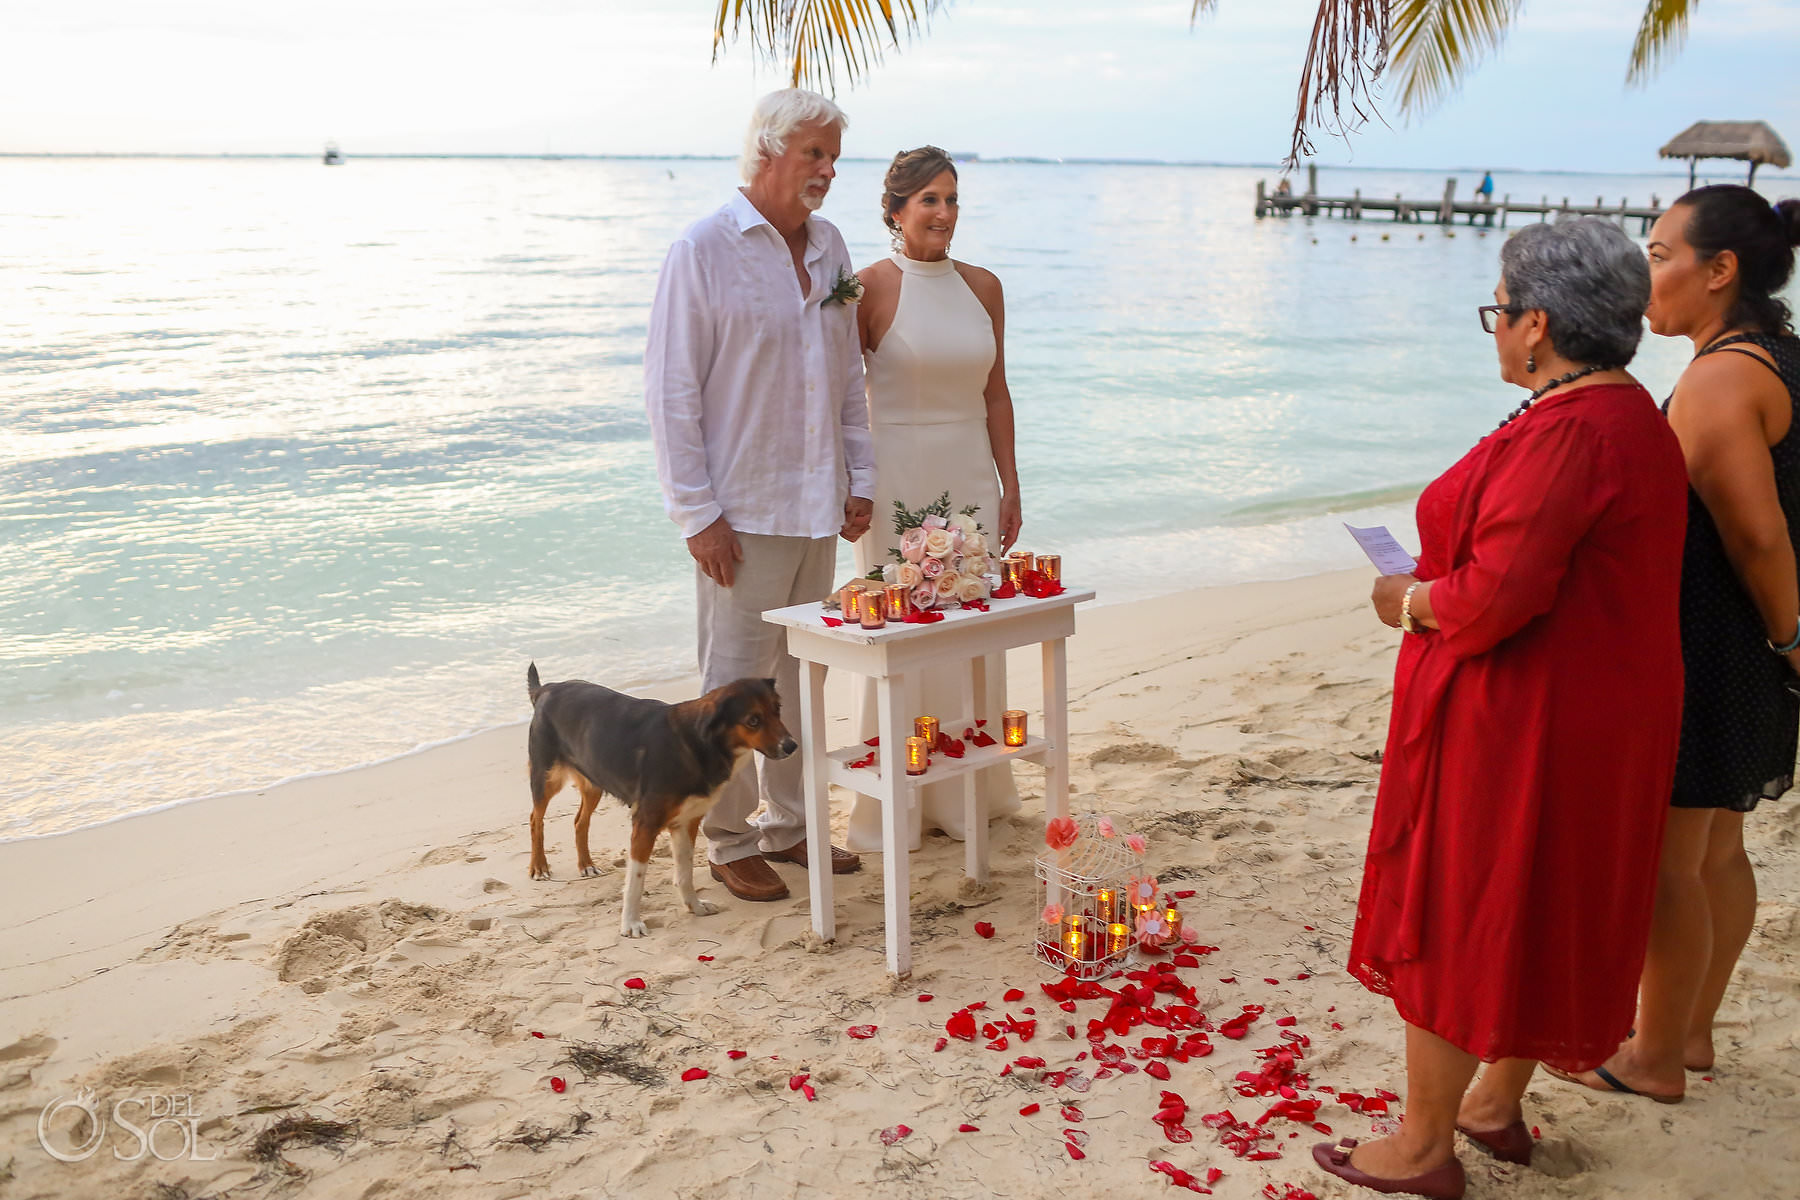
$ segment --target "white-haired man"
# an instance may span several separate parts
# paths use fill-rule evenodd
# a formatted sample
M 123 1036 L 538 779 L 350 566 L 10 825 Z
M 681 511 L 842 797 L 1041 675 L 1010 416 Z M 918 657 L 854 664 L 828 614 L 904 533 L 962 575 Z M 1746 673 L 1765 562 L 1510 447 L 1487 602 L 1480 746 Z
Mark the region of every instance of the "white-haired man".
M 696 566 L 699 662 L 706 690 L 745 676 L 774 676 L 780 696 L 792 703 L 798 695 L 798 670 L 779 629 L 760 620 L 764 610 L 822 599 L 833 585 L 836 535 L 854 542 L 870 527 L 875 474 L 855 313 L 853 267 L 840 232 L 815 214 L 830 188 L 847 118 L 832 101 L 809 91 L 789 88 L 763 97 L 755 107 L 740 167 L 745 183 L 719 210 L 689 227 L 667 253 L 653 303 L 646 355 L 646 397 L 666 511 L 680 528 Z M 806 865 L 800 757 L 761 762 L 765 814 L 752 823 L 758 800 L 755 769 L 738 772 L 703 822 L 712 875 L 742 900 L 776 900 L 789 892 L 766 858 Z M 841 874 L 859 868 L 858 857 L 834 846 L 831 868 Z

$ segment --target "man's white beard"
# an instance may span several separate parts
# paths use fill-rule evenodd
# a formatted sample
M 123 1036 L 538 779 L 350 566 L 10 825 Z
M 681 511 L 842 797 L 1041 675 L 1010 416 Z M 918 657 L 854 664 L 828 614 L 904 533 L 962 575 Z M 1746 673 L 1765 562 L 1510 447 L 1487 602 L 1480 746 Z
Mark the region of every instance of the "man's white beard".
M 802 190 L 799 199 L 801 204 L 810 212 L 816 212 L 822 207 L 827 194 L 823 191 L 816 191 L 809 187 Z

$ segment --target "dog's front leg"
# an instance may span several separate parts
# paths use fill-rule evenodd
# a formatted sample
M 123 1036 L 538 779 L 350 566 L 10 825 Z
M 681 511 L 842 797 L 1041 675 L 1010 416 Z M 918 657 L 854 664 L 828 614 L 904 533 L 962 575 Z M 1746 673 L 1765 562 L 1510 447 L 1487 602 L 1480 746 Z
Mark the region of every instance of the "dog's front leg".
M 631 938 L 648 936 L 647 926 L 641 918 L 641 903 L 647 867 L 659 830 L 634 818 L 623 898 L 623 907 L 620 930 L 623 937 Z
M 670 831 L 674 864 L 674 882 L 681 900 L 693 915 L 709 915 L 719 911 L 718 907 L 697 896 L 693 881 L 693 862 L 694 840 L 701 820 L 695 819 L 672 826 Z

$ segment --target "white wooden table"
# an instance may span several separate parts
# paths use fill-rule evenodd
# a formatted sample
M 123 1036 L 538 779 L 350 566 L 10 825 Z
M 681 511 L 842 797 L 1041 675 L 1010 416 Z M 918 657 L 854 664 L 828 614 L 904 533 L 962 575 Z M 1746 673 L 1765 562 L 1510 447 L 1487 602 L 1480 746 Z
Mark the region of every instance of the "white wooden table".
M 833 783 L 881 801 L 883 818 L 886 937 L 888 971 L 903 979 L 911 970 L 910 812 L 918 785 L 961 779 L 966 813 L 965 871 L 980 882 L 987 878 L 987 824 L 978 810 L 976 771 L 1020 759 L 1042 763 L 1046 770 L 1046 820 L 1067 814 L 1069 789 L 1065 641 L 1074 631 L 1074 605 L 1094 598 L 1094 591 L 1066 587 L 1061 595 L 1044 599 L 1022 597 L 990 601 L 990 611 L 949 610 L 942 621 L 929 624 L 890 623 L 881 630 L 866 631 L 848 621 L 834 629 L 821 619 L 833 614 L 815 602 L 767 611 L 763 620 L 786 627 L 788 648 L 801 664 L 801 751 L 803 755 L 811 906 L 814 931 L 825 941 L 835 938 L 834 883 L 830 868 L 829 785 Z M 966 663 L 960 713 L 938 713 L 942 731 L 957 738 L 979 718 L 996 744 L 982 748 L 969 744 L 963 759 L 934 754 L 929 771 L 916 777 L 905 774 L 905 748 L 916 714 L 906 706 L 918 689 L 907 685 L 922 668 L 948 662 Z M 1042 644 L 1043 706 L 1041 725 L 1020 748 L 1004 745 L 1000 711 L 986 711 L 985 655 L 1033 643 Z M 875 767 L 849 767 L 870 751 L 861 741 L 837 750 L 827 748 L 824 687 L 827 668 L 836 668 L 874 679 L 877 689 L 879 750 Z

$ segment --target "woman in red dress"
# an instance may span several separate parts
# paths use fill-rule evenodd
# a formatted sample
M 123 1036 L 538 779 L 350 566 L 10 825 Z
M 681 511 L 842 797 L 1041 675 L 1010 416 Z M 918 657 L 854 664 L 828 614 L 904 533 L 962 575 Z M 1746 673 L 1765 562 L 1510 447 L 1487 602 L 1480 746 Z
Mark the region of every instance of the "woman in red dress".
M 1659 849 L 1682 714 L 1679 590 L 1687 487 L 1680 448 L 1652 399 L 1623 368 L 1636 352 L 1649 285 L 1644 256 L 1616 226 L 1591 219 L 1527 227 L 1501 250 L 1502 280 L 1481 319 L 1495 338 L 1502 379 L 1532 389 L 1531 397 L 1422 494 L 1416 511 L 1422 547 L 1416 574 L 1380 578 L 1372 598 L 1380 618 L 1405 630 L 1349 968 L 1369 989 L 1391 997 L 1407 1026 L 1407 1110 L 1399 1133 L 1377 1141 L 1317 1146 L 1314 1157 L 1327 1171 L 1376 1190 L 1460 1198 L 1465 1184 L 1454 1132 L 1509 1161 L 1528 1161 L 1531 1145 L 1520 1102 L 1537 1060 L 1575 1069 L 1601 1063 L 1628 1029 L 1651 914 Z M 1470 1090 L 1478 1061 L 1492 1064 Z

